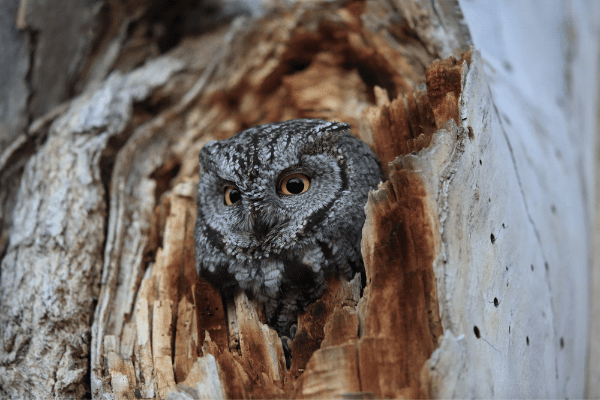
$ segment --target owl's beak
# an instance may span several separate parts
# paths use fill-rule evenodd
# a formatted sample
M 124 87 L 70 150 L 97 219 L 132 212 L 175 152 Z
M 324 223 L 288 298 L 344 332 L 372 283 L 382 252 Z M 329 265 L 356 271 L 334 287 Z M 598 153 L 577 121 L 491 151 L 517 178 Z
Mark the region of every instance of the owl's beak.
M 263 214 L 259 212 L 256 216 L 253 225 L 253 232 L 256 239 L 260 241 L 264 240 L 271 231 L 276 224 L 272 220 L 271 218 L 267 218 Z

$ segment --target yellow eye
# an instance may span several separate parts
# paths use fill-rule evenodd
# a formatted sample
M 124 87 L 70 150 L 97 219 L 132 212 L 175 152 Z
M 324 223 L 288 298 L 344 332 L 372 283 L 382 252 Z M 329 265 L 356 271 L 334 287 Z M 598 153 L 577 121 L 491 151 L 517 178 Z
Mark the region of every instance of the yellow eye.
M 279 190 L 287 195 L 297 195 L 305 192 L 309 189 L 310 185 L 310 179 L 305 175 L 300 173 L 296 173 L 287 176 L 281 181 Z
M 225 204 L 229 206 L 230 206 L 236 203 L 240 200 L 241 200 L 241 194 L 239 190 L 239 189 L 234 186 L 227 186 L 225 190 L 224 199 Z

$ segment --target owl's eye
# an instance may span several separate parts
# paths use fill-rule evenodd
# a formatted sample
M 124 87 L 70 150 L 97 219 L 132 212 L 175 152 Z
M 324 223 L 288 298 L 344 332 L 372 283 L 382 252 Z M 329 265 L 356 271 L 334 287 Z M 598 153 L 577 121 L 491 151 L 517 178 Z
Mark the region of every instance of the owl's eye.
M 238 202 L 241 198 L 241 194 L 239 190 L 239 189 L 234 186 L 227 186 L 225 190 L 224 199 L 225 204 L 229 206 L 234 204 Z
M 310 181 L 309 177 L 303 174 L 299 173 L 295 173 L 287 176 L 282 180 L 280 184 L 280 188 L 281 192 L 287 195 L 297 195 L 305 192 L 309 189 L 310 185 Z

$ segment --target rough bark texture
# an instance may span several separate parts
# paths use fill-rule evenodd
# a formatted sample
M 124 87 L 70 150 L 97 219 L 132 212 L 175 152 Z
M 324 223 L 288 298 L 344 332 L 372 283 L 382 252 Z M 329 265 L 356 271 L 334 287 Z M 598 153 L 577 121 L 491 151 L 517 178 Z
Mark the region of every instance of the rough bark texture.
M 8 3 L 0 17 L 14 22 L 0 28 L 0 38 L 7 37 L 2 63 L 12 67 L 0 83 L 11 96 L 0 130 L 0 341 L 0 395 L 5 397 L 212 398 L 254 398 L 583 397 L 587 326 L 587 308 L 588 219 L 592 210 L 590 156 L 577 140 L 591 140 L 589 108 L 580 119 L 568 112 L 589 95 L 576 76 L 566 109 L 538 108 L 505 74 L 523 75 L 523 64 L 499 70 L 485 42 L 481 46 L 488 68 L 472 44 L 457 3 L 438 1 L 383 2 L 367 1 L 288 3 L 228 3 L 206 18 L 207 8 L 183 1 L 164 9 L 166 2 L 87 2 L 71 9 L 69 3 L 23 0 L 18 6 Z M 369 144 L 381 159 L 386 179 L 368 198 L 362 246 L 366 275 L 347 282 L 332 279 L 324 296 L 300 315 L 291 368 L 286 369 L 280 338 L 264 324 L 263 311 L 242 292 L 226 300 L 196 274 L 193 243 L 198 150 L 211 139 L 221 139 L 256 124 L 301 117 L 321 118 L 351 123 L 353 133 Z M 59 20 L 41 17 L 42 12 L 75 21 L 52 37 Z M 478 14 L 476 5 L 465 5 L 472 22 Z M 63 38 L 76 38 L 57 56 Z M 585 64 L 572 54 L 569 69 Z M 241 13 L 254 15 L 223 23 Z M 572 43 L 579 46 L 588 36 L 582 35 Z M 560 138 L 563 127 L 573 138 Z M 58 106 L 75 92 L 82 94 Z M 598 371 L 589 368 L 590 382 Z
M 588 326 L 599 318 L 589 310 L 591 240 L 593 233 L 591 225 L 594 201 L 594 178 L 598 170 L 594 162 L 594 142 L 597 138 L 598 71 L 600 26 L 600 8 L 598 4 L 562 3 L 557 1 L 542 7 L 534 2 L 527 2 L 519 6 L 497 3 L 489 10 L 481 9 L 482 4 L 463 4 L 463 9 L 473 33 L 475 45 L 481 49 L 486 62 L 484 78 L 489 87 L 499 130 L 493 131 L 504 137 L 518 181 L 523 203 L 527 213 L 527 224 L 533 231 L 542 258 L 523 264 L 527 257 L 508 263 L 512 258 L 500 253 L 513 253 L 525 239 L 515 241 L 510 224 L 495 218 L 497 222 L 487 228 L 497 239 L 494 251 L 499 253 L 508 268 L 506 284 L 531 287 L 531 294 L 539 284 L 538 295 L 522 294 L 513 307 L 514 293 L 503 297 L 513 316 L 523 315 L 522 324 L 507 324 L 511 319 L 507 314 L 499 325 L 489 324 L 486 330 L 494 335 L 511 330 L 508 348 L 522 346 L 526 353 L 515 352 L 511 359 L 523 360 L 521 389 L 505 390 L 508 373 L 498 374 L 498 368 L 493 368 L 478 380 L 485 381 L 492 377 L 497 383 L 489 386 L 488 392 L 500 396 L 525 396 L 530 395 L 575 397 L 584 396 L 586 357 L 589 353 Z M 496 288 L 484 294 L 488 302 L 497 297 L 500 304 L 497 310 L 505 312 Z M 510 276 L 523 265 L 528 274 L 514 280 Z M 480 157 L 485 167 L 487 158 L 497 158 L 496 152 Z M 532 20 L 528 15 L 540 15 L 544 10 L 552 10 L 541 18 Z M 589 362 L 590 371 L 598 370 L 598 362 Z M 600 336 L 591 334 L 589 343 L 595 343 Z M 529 357 L 532 346 L 543 344 Z M 543 365 L 546 371 L 542 373 L 535 365 Z M 508 228 L 500 230 L 496 227 L 502 223 Z M 497 342 L 487 339 L 496 348 Z

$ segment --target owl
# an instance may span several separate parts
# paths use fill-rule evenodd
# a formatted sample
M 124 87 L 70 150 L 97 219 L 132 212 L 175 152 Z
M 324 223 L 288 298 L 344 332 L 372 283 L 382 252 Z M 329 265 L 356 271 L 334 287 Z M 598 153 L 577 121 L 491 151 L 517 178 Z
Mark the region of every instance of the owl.
M 226 140 L 209 142 L 199 153 L 200 174 L 195 232 L 197 267 L 200 275 L 228 297 L 239 287 L 263 305 L 268 325 L 276 329 L 281 336 L 287 335 L 298 314 L 323 294 L 329 276 L 344 276 L 349 279 L 356 272 L 364 269 L 360 249 L 361 233 L 365 218 L 364 208 L 370 190 L 376 188 L 381 179 L 379 160 L 367 145 L 350 134 L 348 124 L 311 119 L 299 119 L 252 127 Z

